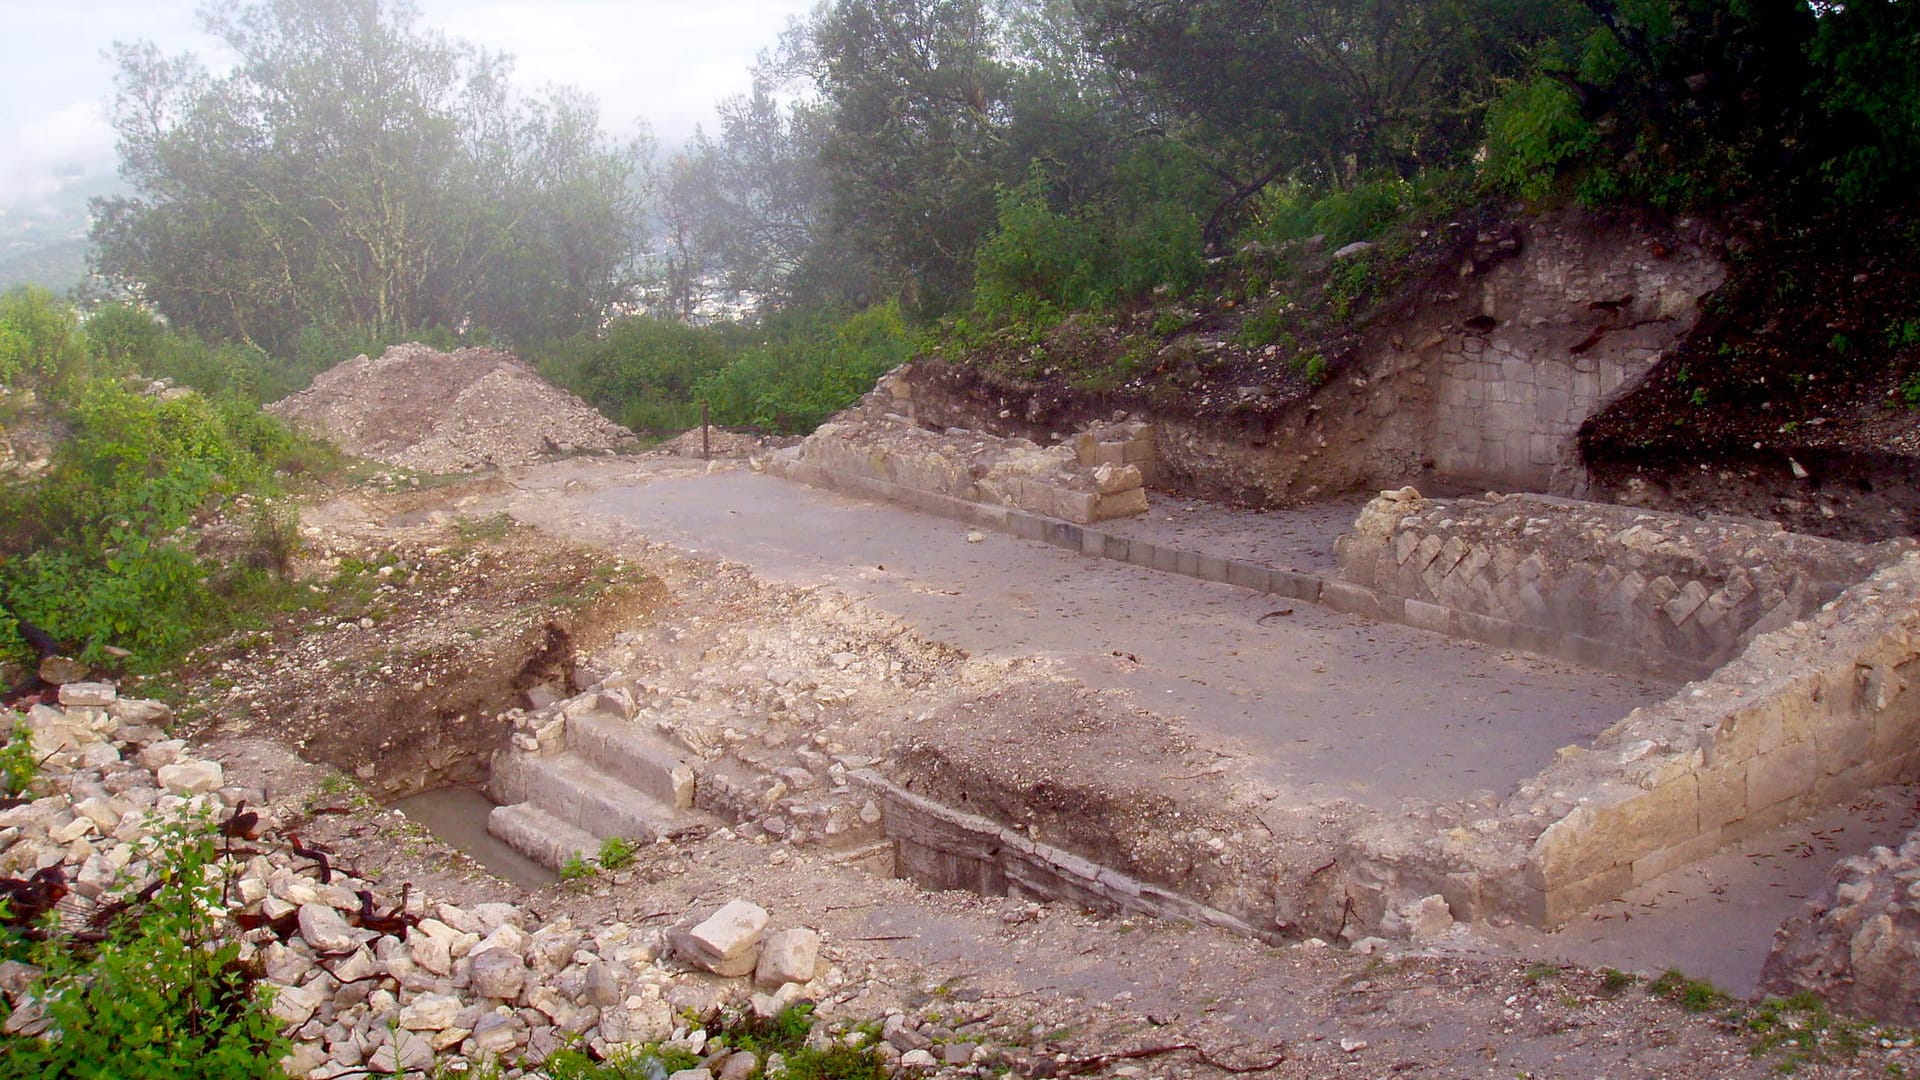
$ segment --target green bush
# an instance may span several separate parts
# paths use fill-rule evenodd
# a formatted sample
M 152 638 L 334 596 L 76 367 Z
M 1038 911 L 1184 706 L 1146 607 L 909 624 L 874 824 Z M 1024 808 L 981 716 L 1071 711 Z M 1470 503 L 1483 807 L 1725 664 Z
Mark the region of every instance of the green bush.
M 1510 87 L 1488 108 L 1486 176 L 1492 183 L 1523 198 L 1538 201 L 1553 193 L 1562 173 L 1587 160 L 1600 142 L 1593 125 L 1581 115 L 1577 98 L 1564 84 L 1542 76 Z
M 277 1062 L 289 1050 L 268 1010 L 269 1001 L 238 962 L 239 942 L 221 932 L 223 874 L 218 872 L 216 834 L 205 822 L 161 831 L 147 855 L 153 875 L 163 883 L 148 903 L 133 902 L 137 915 L 114 922 L 105 938 L 89 955 L 55 932 L 36 944 L 15 933 L 0 939 L 0 954 L 30 961 L 43 970 L 29 994 L 45 1004 L 57 1038 L 10 1037 L 0 1047 L 0 1080 L 48 1080 L 113 1077 L 123 1080 L 261 1080 L 282 1075 Z M 135 892 L 144 882 L 123 884 L 123 893 Z
M 997 226 L 977 250 L 974 281 L 974 308 L 992 321 L 1056 321 L 1062 314 L 1094 301 L 1099 285 L 1096 269 L 1100 239 L 1087 221 L 1052 209 L 1048 199 L 1049 180 L 1037 171 L 1026 182 L 999 192 Z
M 913 358 L 917 342 L 895 302 L 871 307 L 842 320 L 827 313 L 788 315 L 767 321 L 763 343 L 745 348 L 729 365 L 695 387 L 695 397 L 709 401 L 715 422 L 790 432 L 807 432 L 836 412 L 853 404 L 881 375 Z
M 15 723 L 5 734 L 5 741 L 0 743 L 0 796 L 16 796 L 22 793 L 38 774 L 39 760 L 34 749 L 29 729 L 24 723 Z
M 636 431 L 664 433 L 681 431 L 699 422 L 693 387 L 724 368 L 735 351 L 720 331 L 643 316 L 634 316 L 618 320 L 598 335 L 582 335 L 543 345 L 536 350 L 535 366 L 545 378 L 576 393 L 616 421 Z
M 85 372 L 86 353 L 76 312 L 43 288 L 22 286 L 0 294 L 0 386 L 35 385 L 59 397 Z
M 196 637 L 236 614 L 238 598 L 272 587 L 265 570 L 280 558 L 269 551 L 261 567 L 204 564 L 188 547 L 187 525 L 232 494 L 258 489 L 299 440 L 273 420 L 238 402 L 217 405 L 194 393 L 161 399 L 129 391 L 116 380 L 97 379 L 84 382 L 68 415 L 73 434 L 57 451 L 47 477 L 0 491 L 0 594 L 18 615 L 37 624 L 90 660 L 99 660 L 109 645 L 133 651 L 137 668 L 155 669 L 181 653 Z M 9 626 L 0 628 L 0 651 L 23 655 L 25 646 Z

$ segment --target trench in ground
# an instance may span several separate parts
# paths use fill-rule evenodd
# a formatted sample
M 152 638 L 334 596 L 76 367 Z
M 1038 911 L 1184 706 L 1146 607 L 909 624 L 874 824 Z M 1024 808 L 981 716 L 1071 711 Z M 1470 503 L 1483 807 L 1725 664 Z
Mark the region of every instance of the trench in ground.
M 1585 744 L 1633 707 L 1665 698 L 1675 687 L 1339 614 L 1308 605 L 1067 553 L 1036 542 L 975 532 L 953 522 L 739 471 L 664 479 L 579 496 L 575 508 L 689 551 L 743 563 L 762 579 L 835 588 L 907 621 L 919 635 L 981 655 L 1053 657 L 1090 686 L 1127 691 L 1152 711 L 1246 747 L 1276 791 L 1305 802 L 1334 796 L 1389 812 L 1405 801 L 1505 795 L 1548 763 L 1559 746 Z M 1524 954 L 1649 971 L 1676 965 L 1739 994 L 1752 990 L 1774 926 L 1811 892 L 1835 857 L 1897 840 L 1915 821 L 1913 793 L 1900 787 L 1800 822 L 1647 884 L 1554 934 L 1518 928 L 1492 936 Z M 1314 573 L 1329 570 L 1331 538 L 1351 520 L 1347 505 L 1253 515 L 1170 500 L 1154 516 L 1124 525 L 1148 536 L 1263 555 L 1278 564 Z M 499 876 L 531 889 L 555 878 L 486 834 L 486 795 L 465 788 L 417 796 L 401 808 Z

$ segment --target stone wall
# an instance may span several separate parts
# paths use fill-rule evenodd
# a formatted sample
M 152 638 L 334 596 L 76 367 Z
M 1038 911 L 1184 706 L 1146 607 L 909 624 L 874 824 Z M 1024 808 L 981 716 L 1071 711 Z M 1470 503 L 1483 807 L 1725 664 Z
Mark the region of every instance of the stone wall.
M 1347 864 L 1353 888 L 1374 918 L 1400 900 L 1443 894 L 1456 918 L 1512 917 L 1535 925 L 1557 926 L 1598 903 L 1718 849 L 1879 785 L 1913 776 L 1920 767 L 1920 553 L 1910 553 L 1847 590 L 1812 616 L 1757 638 L 1736 660 L 1658 705 L 1635 710 L 1587 748 L 1563 747 L 1556 762 L 1498 806 L 1473 805 L 1439 809 L 1428 822 L 1389 822 L 1358 837 Z
M 1072 440 L 1045 447 L 1023 438 L 1009 438 L 957 427 L 934 431 L 917 423 L 912 385 L 902 372 L 883 378 L 861 403 L 820 427 L 793 452 L 777 456 L 773 466 L 795 479 L 832 486 L 859 486 L 858 481 L 878 482 L 882 494 L 895 487 L 904 498 L 916 493 L 973 504 L 1008 508 L 1084 525 L 1141 513 L 1147 509 L 1146 476 L 1154 469 L 1152 427 L 1137 423 L 1098 423 L 1076 434 Z
M 1323 590 L 1323 599 L 1337 606 L 1460 637 L 1562 657 L 1599 667 L 1661 677 L 1700 677 L 1730 660 L 1754 638 L 1806 616 L 1903 550 L 1901 545 L 1864 546 L 1785 532 L 1772 525 L 1727 519 L 1711 520 L 1540 496 L 1492 495 L 1480 499 L 1428 500 L 1407 488 L 1373 500 L 1335 547 L 1342 581 L 1374 595 L 1353 595 L 1336 583 Z

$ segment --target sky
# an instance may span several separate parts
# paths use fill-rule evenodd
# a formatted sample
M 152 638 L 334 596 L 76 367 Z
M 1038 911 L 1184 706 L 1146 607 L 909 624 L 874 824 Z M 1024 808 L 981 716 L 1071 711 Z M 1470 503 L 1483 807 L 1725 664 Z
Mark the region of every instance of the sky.
M 599 99 L 603 125 L 612 135 L 629 135 L 642 117 L 665 147 L 677 146 L 702 122 L 711 127 L 715 102 L 748 89 L 748 67 L 761 50 L 772 46 L 790 18 L 810 11 L 814 0 L 416 0 L 423 25 L 515 58 L 515 86 L 528 91 L 550 84 L 574 85 Z M 97 180 L 115 169 L 112 133 L 107 118 L 114 69 L 104 54 L 115 41 L 152 40 L 168 55 L 190 50 L 216 71 L 222 66 L 219 44 L 199 31 L 195 14 L 201 0 L 0 0 L 0 157 L 0 210 L 33 206 L 67 188 Z

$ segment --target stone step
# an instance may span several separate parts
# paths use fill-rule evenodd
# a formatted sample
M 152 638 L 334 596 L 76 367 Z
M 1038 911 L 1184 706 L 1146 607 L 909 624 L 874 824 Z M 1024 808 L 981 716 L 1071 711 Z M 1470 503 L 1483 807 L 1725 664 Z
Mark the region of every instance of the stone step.
M 490 794 L 497 804 L 529 803 L 560 821 L 602 839 L 616 837 L 650 843 L 684 823 L 681 812 L 597 769 L 572 752 L 549 756 L 510 752 L 496 758 L 490 783 Z
M 566 823 L 528 803 L 497 806 L 489 813 L 487 829 L 490 834 L 534 861 L 557 872 L 572 858 L 588 859 L 598 854 L 600 841 L 589 833 Z
M 566 729 L 567 749 L 596 769 L 675 809 L 689 809 L 694 804 L 694 770 L 666 740 L 629 720 L 599 712 L 569 716 Z

